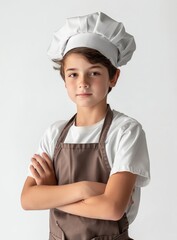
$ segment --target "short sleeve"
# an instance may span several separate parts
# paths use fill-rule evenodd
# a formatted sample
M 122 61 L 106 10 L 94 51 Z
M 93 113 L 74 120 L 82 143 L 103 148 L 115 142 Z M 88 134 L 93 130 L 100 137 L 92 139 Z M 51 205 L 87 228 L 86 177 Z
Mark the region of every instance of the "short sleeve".
M 120 137 L 113 164 L 110 175 L 111 175 L 118 172 L 125 171 L 131 172 L 137 175 L 137 179 L 135 185 L 137 187 L 141 187 L 145 186 L 149 183 L 150 179 L 150 169 L 149 156 L 147 146 L 145 133 L 142 128 L 141 124 L 135 121 L 131 121 L 123 126 L 121 129 L 121 137 Z
M 40 155 L 44 152 L 48 154 L 48 155 L 51 159 L 53 158 L 52 154 L 53 155 L 52 147 L 51 143 L 52 145 L 52 131 L 50 126 L 44 133 L 41 139 L 40 140 L 37 150 L 37 152 L 36 153 Z
M 58 121 L 56 122 L 47 128 L 47 129 L 44 133 L 40 140 L 37 150 L 35 153 L 41 155 L 44 151 L 49 156 L 52 161 L 53 159 L 53 157 L 56 143 L 59 135 L 61 131 L 64 126 L 66 121 Z M 30 167 L 30 163 L 29 165 L 28 170 L 28 176 L 32 176 L 32 175 L 29 168 Z

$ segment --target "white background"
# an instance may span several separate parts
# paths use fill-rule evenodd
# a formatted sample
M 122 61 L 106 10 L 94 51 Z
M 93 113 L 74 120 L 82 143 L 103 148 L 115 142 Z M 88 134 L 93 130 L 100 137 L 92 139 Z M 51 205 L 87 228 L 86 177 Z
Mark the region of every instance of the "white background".
M 75 111 L 75 107 L 67 97 L 63 83 L 59 76 L 58 72 L 54 71 L 46 53 L 52 37 L 53 32 L 63 25 L 67 17 L 82 15 L 98 11 L 102 11 L 125 24 L 126 30 L 134 35 L 137 43 L 137 49 L 131 61 L 121 69 L 121 75 L 119 83 L 109 96 L 109 102 L 113 108 L 135 118 L 142 123 L 146 133 L 151 161 L 151 184 L 142 190 L 142 198 L 138 216 L 135 221 L 130 227 L 131 236 L 136 240 L 156 240 L 177 239 L 176 225 L 177 203 L 176 171 L 177 151 L 177 76 L 177 66 L 176 62 L 177 46 L 177 22 L 176 13 L 177 6 L 176 1 L 170 0 L 121 0 L 91 0 L 87 1 L 79 0 L 49 0 L 18 0 L 14 1 L 6 0 L 0 0 L 0 146 L 1 150 L 0 173 L 0 239 L 7 240 L 13 239 L 26 240 L 43 240 L 48 239 L 48 211 L 23 211 L 20 205 L 20 196 L 22 187 L 27 174 L 27 168 L 31 157 L 36 150 L 40 139 L 45 129 L 52 123 L 59 119 L 68 119 Z

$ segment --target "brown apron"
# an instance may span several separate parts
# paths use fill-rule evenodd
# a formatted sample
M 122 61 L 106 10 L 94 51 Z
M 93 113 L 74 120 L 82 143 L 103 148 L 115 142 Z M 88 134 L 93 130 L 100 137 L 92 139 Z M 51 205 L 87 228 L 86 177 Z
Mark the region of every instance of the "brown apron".
M 107 183 L 111 169 L 107 157 L 105 146 L 105 139 L 113 118 L 113 114 L 108 104 L 108 108 L 98 143 L 74 144 L 64 143 L 67 134 L 69 129 L 75 121 L 75 114 L 66 125 L 60 135 L 57 142 L 54 153 L 54 166 L 59 185 L 69 184 L 80 181 L 93 181 Z M 57 209 L 50 209 L 50 235 L 49 240 L 102 240 L 126 240 L 130 239 L 128 236 L 128 223 L 126 215 L 125 213 L 120 221 L 103 220 L 87 218 L 74 215 L 63 212 Z

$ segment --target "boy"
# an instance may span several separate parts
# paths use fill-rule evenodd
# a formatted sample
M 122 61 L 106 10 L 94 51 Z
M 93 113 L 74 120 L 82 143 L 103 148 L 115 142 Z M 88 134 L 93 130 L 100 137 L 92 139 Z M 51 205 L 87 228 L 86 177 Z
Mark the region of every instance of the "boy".
M 26 181 L 22 193 L 22 205 L 24 209 L 50 209 L 50 239 L 86 240 L 93 239 L 116 239 L 125 240 L 130 239 L 128 235 L 128 225 L 136 218 L 140 196 L 140 187 L 147 185 L 149 181 L 149 161 L 144 131 L 137 121 L 123 114 L 111 109 L 107 102 L 107 95 L 116 84 L 120 73 L 119 67 L 125 64 L 130 60 L 135 48 L 134 38 L 126 32 L 122 24 L 115 21 L 99 11 L 90 15 L 68 19 L 67 24 L 56 33 L 48 52 L 51 58 L 57 65 L 64 80 L 66 89 L 70 98 L 76 105 L 77 113 L 67 122 L 59 121 L 53 124 L 46 132 L 41 142 L 39 152 L 33 156 L 30 168 L 31 174 Z

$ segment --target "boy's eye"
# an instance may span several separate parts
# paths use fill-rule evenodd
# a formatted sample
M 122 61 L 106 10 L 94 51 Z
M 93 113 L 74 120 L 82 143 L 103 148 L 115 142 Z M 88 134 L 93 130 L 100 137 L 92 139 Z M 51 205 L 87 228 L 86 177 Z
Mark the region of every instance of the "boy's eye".
M 90 76 L 96 76 L 100 75 L 100 72 L 98 72 L 94 71 L 96 72 L 92 72 L 91 71 Z
M 68 75 L 68 77 L 75 78 L 77 75 L 77 73 L 72 73 Z

